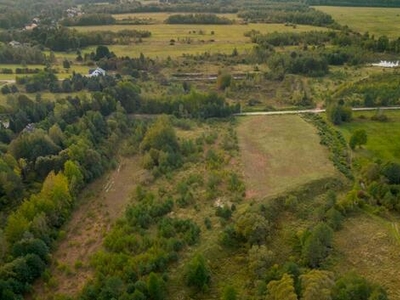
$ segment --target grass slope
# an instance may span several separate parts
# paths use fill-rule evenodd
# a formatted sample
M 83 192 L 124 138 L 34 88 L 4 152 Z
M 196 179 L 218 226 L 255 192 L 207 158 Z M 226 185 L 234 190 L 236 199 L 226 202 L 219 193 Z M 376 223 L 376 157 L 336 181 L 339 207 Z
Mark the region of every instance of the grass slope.
M 242 162 L 247 186 L 248 196 L 257 196 L 262 197 L 276 195 L 295 188 L 312 181 L 327 177 L 333 176 L 337 173 L 328 158 L 328 151 L 319 145 L 319 138 L 314 127 L 297 116 L 257 116 L 241 118 L 238 130 L 239 144 L 242 154 Z
M 386 35 L 390 38 L 397 38 L 400 27 L 400 8 L 385 8 L 351 7 L 316 6 L 315 8 L 326 13 L 331 15 L 339 24 L 348 26 L 352 29 L 362 33 L 368 32 L 377 36 Z

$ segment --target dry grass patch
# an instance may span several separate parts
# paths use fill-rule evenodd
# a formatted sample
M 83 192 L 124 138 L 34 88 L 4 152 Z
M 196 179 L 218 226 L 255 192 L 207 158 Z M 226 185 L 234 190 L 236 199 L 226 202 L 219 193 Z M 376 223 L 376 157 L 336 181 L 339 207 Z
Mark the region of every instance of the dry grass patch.
M 240 118 L 238 130 L 239 144 L 241 151 L 248 197 L 256 196 L 263 197 L 276 195 L 295 188 L 312 181 L 327 177 L 333 176 L 337 173 L 328 157 L 328 150 L 319 145 L 319 138 L 314 127 L 306 122 L 298 116 L 253 116 Z

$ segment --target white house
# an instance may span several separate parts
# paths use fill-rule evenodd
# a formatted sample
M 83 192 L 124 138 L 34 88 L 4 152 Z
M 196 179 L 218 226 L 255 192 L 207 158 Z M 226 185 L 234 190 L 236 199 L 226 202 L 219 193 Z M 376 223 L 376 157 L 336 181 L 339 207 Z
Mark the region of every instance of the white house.
M 89 77 L 105 76 L 106 75 L 106 71 L 101 68 L 97 67 L 98 68 L 89 70 L 89 74 L 88 78 Z

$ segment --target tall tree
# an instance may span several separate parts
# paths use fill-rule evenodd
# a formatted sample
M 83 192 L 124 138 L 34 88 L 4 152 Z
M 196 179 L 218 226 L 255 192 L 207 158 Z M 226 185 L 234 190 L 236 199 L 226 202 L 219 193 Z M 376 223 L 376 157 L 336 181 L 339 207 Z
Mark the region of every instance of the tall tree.
M 267 300 L 281 300 L 283 299 L 288 300 L 297 300 L 297 296 L 295 292 L 294 283 L 293 278 L 289 275 L 285 273 L 280 280 L 274 280 L 269 282 L 267 286 L 268 292 Z

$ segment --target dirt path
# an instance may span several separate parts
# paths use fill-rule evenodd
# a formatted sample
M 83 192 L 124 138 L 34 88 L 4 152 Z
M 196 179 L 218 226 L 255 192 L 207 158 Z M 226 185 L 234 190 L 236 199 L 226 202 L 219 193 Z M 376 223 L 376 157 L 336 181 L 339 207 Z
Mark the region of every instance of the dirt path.
M 237 113 L 234 115 L 239 116 L 251 116 L 270 115 L 285 115 L 294 114 L 315 113 L 322 113 L 326 111 L 325 109 L 317 108 L 314 109 L 298 110 L 273 111 L 263 111 L 247 112 Z M 378 109 L 383 110 L 400 110 L 400 106 L 391 106 L 389 107 L 364 107 L 352 108 L 352 111 L 374 111 Z
M 90 185 L 82 194 L 79 198 L 79 206 L 72 215 L 71 219 L 66 225 L 64 229 L 65 233 L 65 237 L 60 243 L 52 255 L 51 275 L 51 279 L 47 284 L 41 280 L 34 285 L 34 295 L 33 299 L 52 299 L 57 294 L 73 296 L 80 291 L 88 279 L 92 277 L 93 273 L 89 265 L 91 255 L 102 247 L 103 240 L 105 233 L 109 231 L 114 221 L 123 214 L 124 209 L 130 200 L 130 196 L 137 184 L 144 181 L 148 178 L 149 174 L 140 167 L 136 156 L 122 159 L 117 169 L 110 172 Z

